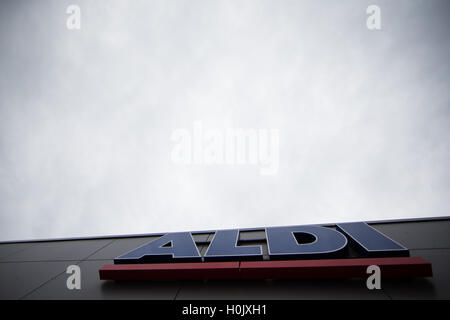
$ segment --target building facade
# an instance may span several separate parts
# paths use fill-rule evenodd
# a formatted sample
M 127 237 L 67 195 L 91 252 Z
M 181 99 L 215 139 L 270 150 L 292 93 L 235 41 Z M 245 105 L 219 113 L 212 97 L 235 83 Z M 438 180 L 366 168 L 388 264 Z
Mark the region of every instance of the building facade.
M 433 277 L 395 278 L 384 278 L 381 273 L 381 289 L 368 290 L 365 278 L 328 279 L 264 279 L 202 280 L 126 281 L 100 280 L 99 271 L 105 265 L 114 264 L 114 259 L 163 235 L 157 234 L 68 239 L 4 242 L 0 242 L 0 299 L 162 299 L 166 300 L 203 299 L 250 299 L 254 300 L 277 299 L 289 300 L 302 299 L 450 299 L 450 217 L 438 218 L 367 222 L 370 226 L 409 249 L 410 257 L 421 257 L 432 264 Z M 261 245 L 264 259 L 268 260 L 268 253 L 264 230 L 254 229 L 244 229 L 239 234 L 239 245 L 246 246 Z M 193 238 L 200 254 L 204 256 L 214 236 L 214 231 L 193 232 Z M 68 266 L 78 265 L 80 272 L 80 289 L 69 289 L 67 283 L 72 274 L 67 272 Z

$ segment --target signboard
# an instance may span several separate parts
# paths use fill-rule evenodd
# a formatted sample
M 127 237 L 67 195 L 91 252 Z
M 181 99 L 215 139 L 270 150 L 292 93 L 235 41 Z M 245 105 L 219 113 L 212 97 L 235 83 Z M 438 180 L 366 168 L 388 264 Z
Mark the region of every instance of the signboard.
M 213 236 L 203 256 L 199 251 L 192 232 L 182 232 L 168 233 L 114 259 L 114 264 L 105 266 L 98 271 L 102 280 L 175 280 L 208 279 L 269 279 L 292 278 L 322 278 L 367 277 L 366 270 L 369 265 L 378 265 L 381 269 L 384 277 L 421 277 L 432 276 L 431 264 L 420 257 L 409 257 L 410 250 L 363 222 L 337 224 L 333 227 L 311 225 L 303 226 L 269 227 L 254 230 L 264 231 L 265 237 L 259 241 L 267 244 L 267 253 L 263 254 L 263 245 L 243 245 L 238 243 L 241 230 L 237 229 L 218 230 L 213 232 Z

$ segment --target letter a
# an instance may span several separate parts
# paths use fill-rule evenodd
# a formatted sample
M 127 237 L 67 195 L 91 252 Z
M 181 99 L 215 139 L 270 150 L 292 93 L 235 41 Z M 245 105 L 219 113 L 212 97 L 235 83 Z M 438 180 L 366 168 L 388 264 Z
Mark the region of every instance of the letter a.
M 381 272 L 379 266 L 373 265 L 372 265 L 367 268 L 366 272 L 367 274 L 371 274 L 368 278 L 366 282 L 367 288 L 370 290 L 377 289 L 381 289 Z
M 379 7 L 375 5 L 371 5 L 367 7 L 366 12 L 367 14 L 371 14 L 367 19 L 366 24 L 368 29 L 371 30 L 380 30 L 381 28 L 381 11 Z
M 68 278 L 66 282 L 66 285 L 69 290 L 71 290 L 75 289 L 80 290 L 81 288 L 81 271 L 79 266 L 75 265 L 71 265 L 67 267 L 66 272 L 68 274 L 72 274 Z
M 71 15 L 67 18 L 66 25 L 69 30 L 79 30 L 81 27 L 81 11 L 79 6 L 77 5 L 69 5 L 67 8 L 66 13 Z

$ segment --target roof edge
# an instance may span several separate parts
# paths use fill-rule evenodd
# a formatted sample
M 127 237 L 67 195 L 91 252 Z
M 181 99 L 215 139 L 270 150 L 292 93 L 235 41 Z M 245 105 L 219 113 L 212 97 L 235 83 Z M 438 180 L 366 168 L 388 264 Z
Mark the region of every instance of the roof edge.
M 78 237 L 58 238 L 30 239 L 26 240 L 10 240 L 0 241 L 0 244 L 29 243 L 40 242 L 65 241 L 90 240 L 112 239 L 129 238 L 148 237 L 161 236 L 165 234 L 171 232 L 162 232 L 160 233 L 127 234 L 117 235 L 93 236 Z M 416 222 L 437 221 L 446 220 L 450 220 L 450 216 L 439 216 L 435 217 L 407 218 L 364 221 L 369 224 L 388 224 L 393 223 Z M 217 230 L 222 230 L 220 229 L 212 229 L 208 230 L 185 231 L 195 234 L 209 233 L 213 233 Z M 353 221 L 341 221 L 341 222 L 314 224 L 307 224 L 309 225 L 332 226 L 342 223 L 355 222 Z M 254 227 L 250 228 L 238 228 L 242 231 L 255 231 L 263 229 L 268 227 Z

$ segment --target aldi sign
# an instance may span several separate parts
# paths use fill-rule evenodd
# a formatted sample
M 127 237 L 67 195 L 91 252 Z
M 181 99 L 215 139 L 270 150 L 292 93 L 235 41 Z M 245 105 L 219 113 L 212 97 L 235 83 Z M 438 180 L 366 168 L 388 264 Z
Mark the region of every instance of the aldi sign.
M 114 259 L 114 264 L 104 266 L 98 271 L 102 280 L 174 280 L 215 279 L 269 279 L 292 278 L 330 278 L 367 277 L 366 270 L 369 265 L 378 265 L 384 277 L 421 277 L 432 276 L 431 264 L 420 257 L 411 257 L 407 248 L 363 222 L 337 224 L 333 227 L 310 225 L 303 226 L 269 227 L 251 231 L 264 231 L 265 237 L 259 241 L 266 244 L 267 252 L 263 252 L 263 245 L 243 245 L 238 243 L 241 229 L 216 230 L 204 255 L 201 254 L 193 237 L 194 232 L 183 232 L 167 233 L 156 239 Z

